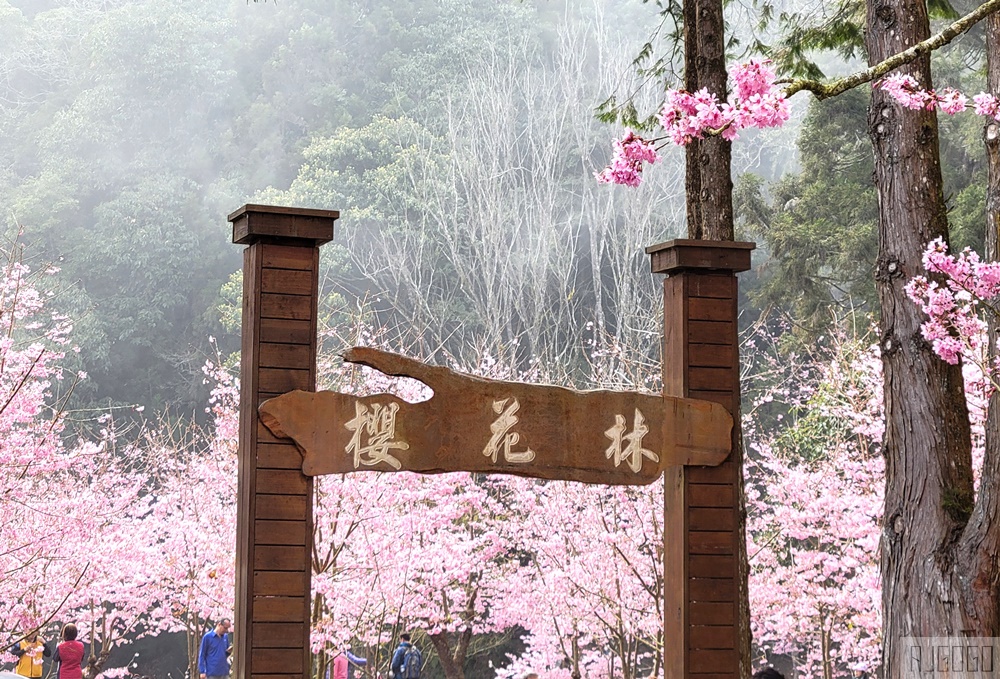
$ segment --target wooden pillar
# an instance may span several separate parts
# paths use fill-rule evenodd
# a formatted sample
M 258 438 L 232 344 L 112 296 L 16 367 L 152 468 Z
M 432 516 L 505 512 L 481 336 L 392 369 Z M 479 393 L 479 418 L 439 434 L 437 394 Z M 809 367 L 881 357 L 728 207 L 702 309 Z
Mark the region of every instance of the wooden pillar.
M 738 282 L 735 273 L 750 269 L 750 253 L 755 244 L 729 241 L 676 240 L 647 248 L 654 273 L 664 273 L 664 333 L 663 374 L 664 394 L 713 401 L 723 405 L 734 415 L 733 454 L 718 467 L 671 467 L 665 471 L 664 620 L 664 651 L 665 679 L 748 679 L 749 633 L 746 560 L 743 521 L 742 457 L 739 432 Z
M 310 603 L 313 481 L 301 473 L 301 456 L 291 441 L 274 437 L 258 420 L 257 408 L 263 400 L 296 389 L 315 390 L 319 246 L 332 239 L 337 212 L 254 205 L 246 205 L 228 216 L 233 225 L 233 243 L 248 245 L 244 252 L 238 495 L 234 656 L 234 679 L 301 679 L 310 675 Z

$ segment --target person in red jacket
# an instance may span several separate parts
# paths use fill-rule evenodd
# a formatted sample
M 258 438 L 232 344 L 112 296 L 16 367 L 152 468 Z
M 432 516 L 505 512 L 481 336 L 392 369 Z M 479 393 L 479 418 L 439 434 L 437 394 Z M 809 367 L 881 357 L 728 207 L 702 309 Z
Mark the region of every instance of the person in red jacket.
M 84 657 L 84 645 L 77 638 L 78 631 L 75 624 L 70 623 L 64 626 L 61 636 L 63 641 L 59 643 L 53 656 L 53 661 L 58 663 L 58 679 L 82 679 L 82 665 Z

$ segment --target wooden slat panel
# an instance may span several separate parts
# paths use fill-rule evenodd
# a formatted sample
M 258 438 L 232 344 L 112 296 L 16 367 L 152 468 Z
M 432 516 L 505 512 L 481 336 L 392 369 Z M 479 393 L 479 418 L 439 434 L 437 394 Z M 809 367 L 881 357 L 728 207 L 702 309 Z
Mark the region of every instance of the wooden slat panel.
M 734 532 L 703 532 L 689 531 L 688 538 L 689 554 L 734 554 Z
M 725 391 L 688 390 L 688 397 L 690 398 L 711 401 L 723 405 L 731 414 L 734 410 L 734 405 L 736 400 L 732 392 Z
M 691 555 L 689 558 L 689 573 L 690 577 L 713 578 L 720 577 L 733 577 L 736 572 L 736 563 L 733 555 Z
M 735 515 L 731 508 L 691 508 L 688 513 L 688 525 L 689 529 L 697 531 L 711 530 L 718 531 L 730 531 L 735 529 L 736 519 Z
M 257 492 L 261 494 L 288 495 L 304 495 L 308 493 L 309 487 L 309 479 L 298 470 L 264 469 L 259 469 L 257 473 Z
M 698 602 L 689 604 L 689 625 L 735 625 L 735 609 L 732 603 L 720 603 Z
M 301 469 L 302 463 L 302 457 L 297 448 L 290 442 L 286 444 L 273 443 L 269 444 L 257 444 L 257 469 Z
M 687 489 L 688 507 L 732 507 L 734 499 L 734 487 L 726 485 L 715 485 L 689 484 Z
M 298 320 L 309 320 L 311 316 L 312 302 L 311 297 L 271 294 L 261 294 L 261 314 L 262 318 Z
M 302 571 L 254 571 L 254 582 L 255 592 L 260 596 L 305 597 L 309 592 L 309 583 L 306 577 L 306 573 Z
M 261 343 L 259 351 L 259 366 L 266 368 L 285 368 L 310 369 L 310 353 L 308 345 L 298 344 L 291 344 Z
M 305 521 L 288 521 L 256 520 L 255 527 L 256 543 L 264 545 L 287 545 L 302 546 L 306 545 L 307 538 Z
M 297 622 L 302 623 L 305 619 L 307 604 L 305 597 L 265 597 L 259 596 L 254 598 L 253 605 L 253 620 L 264 622 Z
M 688 301 L 689 307 L 689 318 L 692 320 L 715 321 L 720 321 L 731 322 L 733 317 L 733 301 L 729 298 L 704 298 L 691 296 Z
M 268 648 L 254 648 L 251 653 L 254 669 L 259 673 L 274 673 L 283 672 L 302 673 L 304 668 L 304 660 L 302 651 L 298 649 Z
M 734 457 L 731 456 L 718 466 L 712 467 L 692 467 L 688 468 L 688 479 L 690 483 L 703 484 L 728 484 L 730 485 L 735 484 L 738 472 L 736 466 Z M 730 504 L 735 503 L 735 495 L 734 498 Z
M 732 602 L 735 598 L 735 586 L 733 578 L 690 578 L 688 584 L 689 597 L 691 602 Z
M 689 632 L 690 648 L 695 649 L 735 649 L 736 634 L 734 626 L 729 625 L 725 626 L 692 626 Z
M 303 571 L 304 568 L 308 568 L 307 551 L 305 547 L 289 546 L 279 546 L 257 545 L 254 550 L 254 569 L 258 570 L 281 571 Z
M 734 346 L 736 342 L 735 331 L 735 324 L 728 322 L 698 321 L 691 319 L 688 323 L 688 342 L 692 344 L 709 344 Z
M 734 358 L 732 348 L 726 345 L 698 344 L 691 344 L 688 348 L 690 366 L 699 367 L 715 367 L 732 368 L 734 364 Z
M 255 648 L 277 648 L 300 647 L 303 642 L 303 625 L 296 623 L 260 623 L 255 626 L 256 633 Z M 303 679 L 299 675 L 297 679 Z
M 266 443 L 293 444 L 290 439 L 280 438 L 274 436 L 266 426 L 257 420 L 257 439 L 258 443 Z
M 255 518 L 260 519 L 285 520 L 300 520 L 304 517 L 307 510 L 307 496 L 299 495 L 284 496 L 280 495 L 257 495 Z
M 309 390 L 310 380 L 310 370 L 299 370 L 288 368 L 260 368 L 260 378 L 259 387 L 262 394 L 267 392 L 280 394 L 297 389 L 304 390 Z
M 692 674 L 697 673 L 723 673 L 735 667 L 738 667 L 738 660 L 734 650 L 691 650 L 689 653 L 689 670 Z
M 735 298 L 735 287 L 737 279 L 728 273 L 724 275 L 688 275 L 690 295 L 692 297 L 723 298 Z
M 272 319 L 260 319 L 260 342 L 310 345 L 314 338 L 312 332 L 311 325 L 308 320 Z
M 696 367 L 690 367 L 688 375 L 688 385 L 690 390 L 731 391 L 735 385 L 736 372 L 732 368 Z
M 685 339 L 687 334 L 687 323 L 685 313 L 685 294 L 686 276 L 666 278 L 664 282 L 664 333 L 662 370 L 664 394 L 683 397 L 687 397 L 686 386 L 687 343 Z
M 266 268 L 276 268 L 308 270 L 313 267 L 313 248 L 273 245 L 265 245 L 262 264 Z
M 256 347 L 259 340 L 260 323 L 259 314 L 259 284 L 263 246 L 257 245 L 245 249 L 243 259 L 244 288 L 243 293 L 241 356 L 240 431 L 239 435 L 237 509 L 237 534 L 235 578 L 236 582 L 234 620 L 234 665 L 247 666 L 249 654 L 244 650 L 250 644 L 252 612 L 252 581 L 250 557 L 253 535 L 252 515 L 256 510 L 254 451 L 259 424 L 253 399 L 257 381 Z
M 299 295 L 311 295 L 313 288 L 313 272 L 308 270 L 302 271 L 296 271 L 280 269 L 269 269 L 265 268 L 262 272 L 262 292 L 269 293 Z

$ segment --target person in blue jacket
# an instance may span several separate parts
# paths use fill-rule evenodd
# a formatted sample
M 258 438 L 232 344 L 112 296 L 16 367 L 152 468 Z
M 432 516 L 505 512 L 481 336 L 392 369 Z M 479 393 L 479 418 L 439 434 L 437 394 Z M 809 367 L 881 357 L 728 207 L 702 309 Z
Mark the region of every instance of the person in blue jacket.
M 198 658 L 198 663 L 200 679 L 223 679 L 229 675 L 229 669 L 228 656 L 231 650 L 229 639 L 229 633 L 231 629 L 231 621 L 225 618 L 217 623 L 215 627 L 204 635 L 201 642 Z
M 411 637 L 407 632 L 400 635 L 401 641 L 394 653 L 390 666 L 393 679 L 401 679 L 403 666 L 406 653 L 412 646 L 410 641 Z

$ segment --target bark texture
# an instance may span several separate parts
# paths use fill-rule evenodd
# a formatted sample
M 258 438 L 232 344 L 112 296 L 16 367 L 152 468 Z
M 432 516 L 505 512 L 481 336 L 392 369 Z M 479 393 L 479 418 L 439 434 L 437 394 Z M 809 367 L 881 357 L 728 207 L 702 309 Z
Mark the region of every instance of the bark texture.
M 688 237 L 694 239 L 717 240 L 734 240 L 731 167 L 731 143 L 716 134 L 690 144 L 686 151 L 686 181 Z M 723 4 L 721 0 L 687 0 L 684 5 L 685 29 L 685 88 L 692 92 L 705 87 L 721 100 L 725 100 L 728 90 L 728 75 L 726 67 Z
M 971 621 L 973 634 L 983 636 L 996 636 L 1000 630 L 1000 596 L 997 583 L 1000 572 L 997 561 L 1000 527 L 1000 490 L 996 487 L 1000 480 L 1000 397 L 996 393 L 990 398 L 986 430 L 986 451 L 980 485 L 972 515 L 961 539 L 959 553 L 959 572 L 962 600 L 966 615 Z M 987 157 L 988 179 L 987 191 L 986 260 L 997 261 L 1000 256 L 1000 123 L 988 118 L 984 130 L 984 141 Z M 987 63 L 987 88 L 992 94 L 1000 91 L 1000 16 L 994 13 L 988 17 L 986 31 Z M 997 356 L 999 318 L 988 319 L 991 356 Z
M 886 497 L 882 542 L 883 610 L 883 676 L 887 679 L 899 677 L 903 669 L 898 652 L 904 636 L 947 636 L 980 632 L 963 595 L 962 548 L 974 507 L 971 468 L 971 440 L 961 370 L 938 359 L 920 333 L 922 314 L 903 292 L 905 283 L 923 271 L 921 256 L 928 241 L 948 235 L 938 147 L 938 127 L 935 111 L 906 111 L 878 88 L 874 89 L 868 123 L 875 156 L 874 176 L 879 198 L 879 248 L 875 275 L 881 310 L 880 330 L 884 372 Z M 871 65 L 926 39 L 931 32 L 924 0 L 868 0 L 866 42 Z M 925 55 L 900 70 L 913 75 L 924 88 L 932 87 L 929 59 Z

